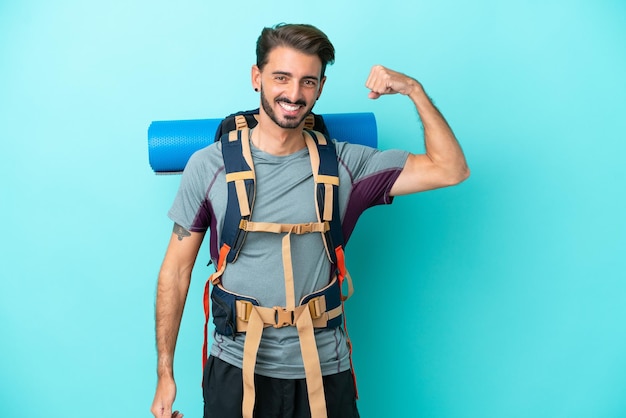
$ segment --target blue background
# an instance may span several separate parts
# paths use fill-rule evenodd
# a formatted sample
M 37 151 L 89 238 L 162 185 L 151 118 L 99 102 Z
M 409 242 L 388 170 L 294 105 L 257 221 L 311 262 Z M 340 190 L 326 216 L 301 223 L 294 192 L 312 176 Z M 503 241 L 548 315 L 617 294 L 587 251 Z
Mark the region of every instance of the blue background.
M 249 81 L 255 41 L 262 27 L 283 21 L 313 23 L 328 33 L 337 50 L 337 63 L 328 69 L 328 82 L 316 110 L 322 113 L 372 111 L 377 115 L 381 148 L 398 147 L 421 152 L 421 132 L 411 103 L 402 96 L 369 101 L 364 83 L 371 66 L 379 63 L 419 78 L 447 118 L 464 146 L 473 177 L 458 187 L 398 198 L 392 207 L 376 207 L 364 215 L 349 245 L 348 264 L 357 287 L 347 307 L 364 417 L 626 417 L 626 222 L 625 218 L 626 4 L 622 1 L 424 1 L 346 2 L 322 0 L 313 3 L 114 0 L 109 2 L 21 0 L 0 2 L 0 199 L 2 218 L 0 305 L 0 400 L 3 415 L 26 417 L 71 417 L 148 416 L 155 385 L 153 312 L 156 278 L 172 226 L 166 215 L 181 177 L 153 175 L 148 164 L 146 131 L 152 120 L 210 118 L 258 105 Z M 210 271 L 205 246 L 195 270 L 177 349 L 178 406 L 189 418 L 201 416 L 201 291 Z

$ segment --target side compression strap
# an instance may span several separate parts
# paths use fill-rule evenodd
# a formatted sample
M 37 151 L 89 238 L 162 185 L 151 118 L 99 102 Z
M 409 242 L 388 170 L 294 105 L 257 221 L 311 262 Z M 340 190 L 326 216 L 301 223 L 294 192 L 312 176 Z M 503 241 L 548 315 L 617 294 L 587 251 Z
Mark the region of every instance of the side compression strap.
M 344 301 L 350 298 L 354 291 L 352 280 L 350 275 L 345 265 L 345 256 L 344 252 L 343 247 L 339 246 L 340 247 L 335 248 L 335 252 L 337 263 L 337 268 L 339 272 L 338 277 L 339 283 L 342 290 L 342 300 Z M 343 291 L 343 285 L 344 279 L 347 280 L 348 294 L 344 296 Z
M 210 315 L 210 284 L 218 284 L 226 266 L 226 258 L 230 251 L 230 247 L 226 244 L 223 243 L 219 256 L 216 272 L 210 276 L 205 285 L 203 300 L 204 311 L 205 315 L 204 336 L 202 354 L 202 365 L 204 369 L 208 356 L 208 326 Z
M 337 268 L 339 272 L 338 278 L 340 289 L 341 305 L 342 309 L 344 330 L 349 350 L 349 359 L 356 399 L 358 399 L 358 390 L 355 369 L 353 364 L 352 351 L 352 343 L 349 335 L 344 307 L 344 302 L 351 297 L 354 291 L 352 280 L 350 275 L 346 268 L 344 251 L 342 246 L 338 246 L 335 250 L 337 262 Z M 348 292 L 345 296 L 343 290 L 343 281 L 347 280 Z

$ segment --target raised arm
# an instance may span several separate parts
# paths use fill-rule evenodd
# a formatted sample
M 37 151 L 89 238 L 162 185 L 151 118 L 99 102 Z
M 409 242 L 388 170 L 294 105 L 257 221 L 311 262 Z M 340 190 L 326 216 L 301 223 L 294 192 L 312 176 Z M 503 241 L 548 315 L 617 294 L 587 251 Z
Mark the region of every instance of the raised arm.
M 176 387 L 174 379 L 173 366 L 174 353 L 183 311 L 191 278 L 191 273 L 205 233 L 190 232 L 178 224 L 175 224 L 158 278 L 155 315 L 156 322 L 157 366 L 158 383 L 151 411 L 155 417 L 182 418 L 182 414 L 177 411 L 172 412 L 172 407 L 176 394 Z
M 369 97 L 374 100 L 385 94 L 402 94 L 408 96 L 414 104 L 422 122 L 424 130 L 425 154 L 410 154 L 402 171 L 391 190 L 391 195 L 400 195 L 407 194 L 454 185 L 463 181 L 468 177 L 470 172 L 462 150 L 454 134 L 443 116 L 431 101 L 418 81 L 404 74 L 377 65 L 373 67 L 366 83 L 366 87 L 370 89 Z

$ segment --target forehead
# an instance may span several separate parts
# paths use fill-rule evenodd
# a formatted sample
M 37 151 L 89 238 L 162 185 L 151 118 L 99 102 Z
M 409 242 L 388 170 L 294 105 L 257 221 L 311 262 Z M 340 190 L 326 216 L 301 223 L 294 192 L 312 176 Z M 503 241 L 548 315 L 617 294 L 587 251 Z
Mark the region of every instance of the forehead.
M 266 64 L 263 71 L 272 73 L 277 71 L 289 73 L 295 76 L 313 76 L 319 78 L 321 77 L 322 64 L 320 58 L 316 55 L 310 55 L 289 47 L 279 46 L 270 51 Z

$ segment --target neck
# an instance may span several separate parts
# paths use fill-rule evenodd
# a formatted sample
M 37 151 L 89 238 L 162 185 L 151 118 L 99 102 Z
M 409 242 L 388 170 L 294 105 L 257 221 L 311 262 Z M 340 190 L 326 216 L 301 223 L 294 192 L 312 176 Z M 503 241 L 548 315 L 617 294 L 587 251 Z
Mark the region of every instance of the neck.
M 277 125 L 266 115 L 260 112 L 258 125 L 253 129 L 251 139 L 253 144 L 259 149 L 269 154 L 279 156 L 289 155 L 305 147 L 306 146 L 303 135 L 303 127 L 304 123 L 297 127 L 292 129 L 284 129 Z

